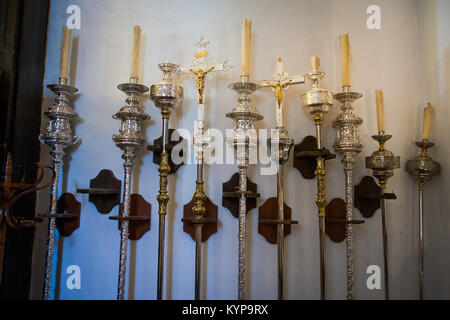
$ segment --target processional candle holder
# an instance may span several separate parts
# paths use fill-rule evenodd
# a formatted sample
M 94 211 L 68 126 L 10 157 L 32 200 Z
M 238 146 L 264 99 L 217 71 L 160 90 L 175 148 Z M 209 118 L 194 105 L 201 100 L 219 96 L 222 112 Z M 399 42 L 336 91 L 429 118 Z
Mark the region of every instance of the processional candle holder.
M 233 146 L 235 150 L 239 172 L 239 232 L 238 238 L 239 242 L 238 251 L 238 299 L 243 301 L 246 297 L 247 282 L 246 279 L 246 242 L 247 238 L 246 233 L 246 214 L 247 210 L 246 206 L 247 190 L 247 172 L 249 164 L 249 160 L 250 150 L 256 150 L 258 142 L 255 126 L 255 122 L 263 119 L 251 102 L 250 94 L 259 89 L 259 85 L 249 81 L 250 50 L 251 32 L 251 20 L 244 18 L 242 33 L 242 60 L 240 81 L 230 84 L 228 87 L 238 93 L 239 97 L 239 104 L 230 112 L 225 115 L 235 121 L 233 136 L 227 139 L 229 144 Z
M 276 114 L 277 124 L 276 129 L 272 131 L 271 137 L 268 141 L 268 146 L 271 153 L 272 160 L 277 164 L 277 198 L 271 198 L 267 200 L 265 205 L 260 208 L 260 224 L 276 225 L 277 242 L 278 276 L 278 299 L 283 301 L 284 276 L 283 278 L 284 258 L 284 238 L 290 230 L 290 225 L 299 223 L 291 219 L 290 213 L 291 209 L 284 203 L 284 165 L 288 162 L 291 150 L 294 144 L 294 140 L 289 137 L 287 129 L 283 125 L 283 115 L 282 90 L 287 88 L 291 85 L 302 84 L 306 81 L 304 75 L 296 76 L 289 76 L 284 70 L 284 63 L 280 57 L 277 63 L 277 68 L 275 73 L 270 80 L 257 81 L 261 87 L 270 87 L 275 91 L 276 103 Z M 276 202 L 276 214 L 272 216 L 272 210 L 271 202 Z M 268 229 L 260 226 L 259 231 L 264 230 Z M 269 215 L 273 219 L 267 219 Z
M 440 175 L 440 164 L 432 159 L 428 154 L 428 149 L 432 148 L 435 144 L 428 140 L 429 136 L 429 130 L 431 118 L 431 106 L 429 103 L 427 108 L 425 108 L 424 131 L 421 141 L 416 142 L 415 145 L 420 148 L 420 152 L 419 156 L 407 162 L 406 167 L 406 171 L 411 174 L 417 183 L 419 192 L 419 296 L 421 300 L 423 299 L 424 273 L 424 205 L 423 194 L 426 183 L 432 180 L 433 177 Z M 428 109 L 430 113 L 426 110 Z
M 167 206 L 169 202 L 170 198 L 168 194 L 168 174 L 170 173 L 169 158 L 169 154 L 167 149 L 169 128 L 168 128 L 170 116 L 173 109 L 176 108 L 183 97 L 183 88 L 174 83 L 174 76 L 179 70 L 179 66 L 172 63 L 163 63 L 158 65 L 164 75 L 162 82 L 151 86 L 150 94 L 155 106 L 161 109 L 162 121 L 162 146 L 161 161 L 158 169 L 160 176 L 160 189 L 157 198 L 159 206 L 158 215 L 159 213 L 159 228 L 158 251 L 158 267 L 157 290 L 157 299 L 162 300 L 163 285 L 164 265 L 165 223 L 165 219 L 168 212 Z
M 388 179 L 394 175 L 394 169 L 400 168 L 400 157 L 396 156 L 390 151 L 385 148 L 385 143 L 393 137 L 390 135 L 386 135 L 384 131 L 379 131 L 379 134 L 371 137 L 379 143 L 379 149 L 372 153 L 372 155 L 366 158 L 366 168 L 372 169 L 374 177 L 378 179 L 381 187 L 380 198 L 381 203 L 382 223 L 383 241 L 384 269 L 385 295 L 387 300 L 389 300 L 389 290 L 388 246 L 388 242 L 386 222 L 386 198 L 384 197 Z
M 138 98 L 150 90 L 148 87 L 138 83 L 138 77 L 131 77 L 129 83 L 122 83 L 117 87 L 127 95 L 126 104 L 122 109 L 113 116 L 114 119 L 121 120 L 121 127 L 118 135 L 113 135 L 113 140 L 117 147 L 123 151 L 122 160 L 123 158 L 124 176 L 123 201 L 123 210 L 120 217 L 121 223 L 120 255 L 118 281 L 117 300 L 123 300 L 125 292 L 126 270 L 129 230 L 130 207 L 131 187 L 131 179 L 137 150 L 142 149 L 144 145 L 145 141 L 142 131 L 141 122 L 151 118 L 143 111 Z
M 121 120 L 121 127 L 118 135 L 113 135 L 112 139 L 116 146 L 123 151 L 122 155 L 124 171 L 124 181 L 122 207 L 120 214 L 117 218 L 121 235 L 120 242 L 119 270 L 118 275 L 117 300 L 123 300 L 125 293 L 126 272 L 129 232 L 130 215 L 131 201 L 131 178 L 137 151 L 143 148 L 145 141 L 141 125 L 143 121 L 151 118 L 144 112 L 143 108 L 140 104 L 139 97 L 150 90 L 149 88 L 139 83 L 139 64 L 141 33 L 141 26 L 135 26 L 134 31 L 134 38 L 131 63 L 130 81 L 119 85 L 118 89 L 127 94 L 126 105 L 113 115 L 113 119 Z
M 301 95 L 301 104 L 313 117 L 316 129 L 316 151 L 309 152 L 316 158 L 317 167 L 316 165 L 315 175 L 317 178 L 317 193 L 316 204 L 318 208 L 319 223 L 320 257 L 320 295 L 322 300 L 326 299 L 326 265 L 325 230 L 326 209 L 327 205 L 325 179 L 327 172 L 325 166 L 325 161 L 335 157 L 327 149 L 323 147 L 322 140 L 322 126 L 324 118 L 333 104 L 333 94 L 320 87 L 320 80 L 326 75 L 320 69 L 320 61 L 318 56 L 312 57 L 312 64 L 313 70 L 307 74 L 307 78 L 312 82 L 312 89 Z
M 193 224 L 193 237 L 195 241 L 195 300 L 200 300 L 201 278 L 201 243 L 214 233 L 217 232 L 217 207 L 206 195 L 204 189 L 204 154 L 205 150 L 211 143 L 211 139 L 205 123 L 205 111 L 204 98 L 205 80 L 212 78 L 215 73 L 221 71 L 228 72 L 231 67 L 226 61 L 222 64 L 213 64 L 212 59 L 205 47 L 210 43 L 202 39 L 196 45 L 199 49 L 190 67 L 181 69 L 182 73 L 191 74 L 196 82 L 198 93 L 198 119 L 195 123 L 194 128 L 194 141 L 193 145 L 197 162 L 197 170 L 196 189 L 191 202 L 184 207 L 184 218 L 181 220 L 185 223 L 184 228 L 186 232 L 191 233 Z
M 228 142 L 234 146 L 236 153 L 237 162 L 239 171 L 239 191 L 240 195 L 239 202 L 239 244 L 238 283 L 238 300 L 244 300 L 246 296 L 246 226 L 246 205 L 247 183 L 247 173 L 249 162 L 249 155 L 250 149 L 257 148 L 258 143 L 254 126 L 256 121 L 262 120 L 263 116 L 259 114 L 255 107 L 251 103 L 250 94 L 259 89 L 259 85 L 255 83 L 250 82 L 248 75 L 241 76 L 241 81 L 230 84 L 229 88 L 235 91 L 239 94 L 239 105 L 234 108 L 231 112 L 225 115 L 235 121 L 234 133 L 232 139 Z
M 349 48 L 348 35 L 344 35 L 341 39 L 343 78 L 343 92 L 334 95 L 334 99 L 338 100 L 341 104 L 341 111 L 333 122 L 333 126 L 337 131 L 337 136 L 333 146 L 336 153 L 340 155 L 345 175 L 346 230 L 346 245 L 347 285 L 347 300 L 353 300 L 353 282 L 354 278 L 353 273 L 354 269 L 353 256 L 353 225 L 355 222 L 353 219 L 353 168 L 357 154 L 361 152 L 363 148 L 361 140 L 358 134 L 358 128 L 363 122 L 361 118 L 354 113 L 352 103 L 363 96 L 362 94 L 351 91 L 349 71 Z
M 335 94 L 334 98 L 342 104 L 341 108 L 341 112 L 333 122 L 333 127 L 337 129 L 337 137 L 333 146 L 336 152 L 340 155 L 345 175 L 345 191 L 346 213 L 346 241 L 347 281 L 347 300 L 353 300 L 353 219 L 353 166 L 356 161 L 356 155 L 362 151 L 363 146 L 357 132 L 357 127 L 362 124 L 362 119 L 354 113 L 352 103 L 363 96 L 359 93 L 351 92 L 351 86 L 344 86 L 342 93 Z
M 65 149 L 81 141 L 77 137 L 73 135 L 71 125 L 71 120 L 76 116 L 70 104 L 71 96 L 76 93 L 78 89 L 69 85 L 67 76 L 60 78 L 58 84 L 54 84 L 48 85 L 48 88 L 56 94 L 55 103 L 43 113 L 50 119 L 49 124 L 45 133 L 41 134 L 39 137 L 40 142 L 48 145 L 51 149 L 50 154 L 55 178 L 51 186 L 50 205 L 50 215 L 48 228 L 47 251 L 45 265 L 43 291 L 43 300 L 49 300 L 52 271 L 53 254 L 55 241 L 55 234 L 57 207 L 57 200 L 60 170 L 61 164 Z

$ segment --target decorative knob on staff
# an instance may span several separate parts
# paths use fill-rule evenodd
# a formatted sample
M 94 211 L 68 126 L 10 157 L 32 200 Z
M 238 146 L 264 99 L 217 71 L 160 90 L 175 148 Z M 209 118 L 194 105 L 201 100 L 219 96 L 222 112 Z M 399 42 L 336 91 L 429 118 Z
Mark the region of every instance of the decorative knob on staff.
M 382 90 L 376 90 L 377 114 L 378 134 L 371 137 L 379 143 L 379 149 L 373 153 L 370 157 L 366 157 L 366 167 L 373 170 L 373 176 L 377 178 L 381 187 L 381 191 L 380 195 L 382 219 L 384 269 L 385 291 L 385 298 L 389 301 L 389 289 L 388 246 L 388 242 L 386 220 L 386 198 L 384 197 L 388 179 L 394 175 L 394 169 L 400 168 L 400 157 L 396 156 L 390 151 L 385 148 L 385 143 L 393 136 L 385 134 L 384 100 L 383 94 Z
M 320 284 L 321 300 L 326 299 L 326 275 L 325 242 L 325 211 L 327 204 L 325 189 L 325 179 L 327 172 L 325 168 L 325 160 L 329 159 L 331 155 L 329 151 L 322 146 L 322 124 L 325 116 L 333 104 L 333 96 L 331 92 L 325 90 L 320 87 L 320 80 L 324 77 L 324 73 L 320 71 L 320 58 L 314 55 L 311 60 L 313 71 L 307 74 L 308 79 L 312 82 L 312 89 L 301 95 L 301 103 L 313 117 L 316 129 L 317 152 L 315 152 L 317 165 L 315 173 L 317 180 L 317 187 L 318 191 L 316 201 L 318 209 L 319 220 L 320 244 Z
M 239 242 L 238 283 L 238 299 L 243 300 L 246 296 L 246 208 L 247 186 L 247 172 L 249 161 L 249 148 L 257 148 L 257 138 L 254 126 L 255 121 L 262 120 L 263 116 L 259 114 L 255 107 L 251 103 L 250 94 L 259 89 L 259 85 L 249 81 L 250 48 L 251 32 L 251 20 L 243 19 L 242 42 L 242 61 L 240 82 L 236 82 L 229 85 L 229 88 L 235 90 L 239 95 L 239 105 L 234 108 L 231 112 L 225 115 L 235 121 L 234 134 L 232 138 L 228 142 L 234 146 L 236 151 L 239 171 L 239 191 L 240 195 L 239 202 Z
M 349 63 L 350 61 L 350 49 L 348 33 L 340 37 L 342 61 L 342 78 L 343 92 L 334 95 L 334 98 L 342 103 L 341 112 L 333 122 L 333 126 L 337 131 L 337 136 L 334 143 L 334 148 L 337 154 L 341 155 L 341 160 L 345 174 L 346 216 L 346 248 L 347 278 L 347 299 L 353 300 L 353 270 L 354 266 L 353 261 L 353 166 L 356 161 L 356 155 L 362 151 L 363 146 L 357 132 L 358 128 L 363 122 L 361 118 L 354 113 L 352 103 L 356 100 L 362 97 L 361 93 L 351 92 Z
M 163 80 L 158 84 L 151 86 L 150 95 L 156 107 L 161 108 L 162 122 L 162 148 L 161 159 L 158 170 L 160 175 L 160 189 L 157 199 L 159 206 L 158 215 L 159 213 L 159 228 L 158 251 L 158 267 L 157 290 L 157 299 L 162 300 L 164 265 L 165 229 L 165 218 L 168 212 L 167 208 L 170 198 L 168 194 L 168 176 L 170 172 L 169 159 L 169 155 L 167 147 L 169 132 L 169 121 L 171 112 L 179 103 L 183 96 L 183 88 L 174 84 L 174 79 L 175 73 L 179 71 L 179 66 L 175 64 L 167 62 L 159 65 L 160 70 L 164 73 Z
M 64 27 L 62 39 L 60 69 L 60 75 L 58 84 L 54 84 L 48 85 L 48 88 L 54 92 L 56 96 L 54 105 L 48 108 L 44 113 L 50 120 L 50 121 L 45 133 L 41 134 L 39 138 L 41 143 L 47 144 L 51 149 L 50 154 L 52 158 L 52 165 L 55 177 L 51 187 L 50 204 L 50 216 L 48 228 L 47 251 L 45 265 L 43 291 L 42 300 L 49 300 L 52 272 L 53 250 L 54 250 L 55 236 L 57 200 L 60 170 L 61 165 L 64 154 L 64 149 L 79 142 L 79 139 L 73 135 L 71 125 L 71 120 L 76 116 L 70 103 L 70 97 L 79 90 L 67 84 L 68 80 L 69 63 L 71 43 L 71 29 Z
M 196 82 L 198 93 L 198 119 L 195 123 L 194 130 L 194 148 L 196 153 L 197 165 L 197 172 L 196 189 L 193 198 L 193 204 L 192 209 L 193 219 L 184 218 L 182 222 L 194 224 L 194 230 L 196 247 L 195 256 L 195 300 L 200 300 L 201 276 L 201 244 L 203 236 L 203 228 L 206 223 L 215 221 L 217 224 L 217 219 L 212 217 L 209 219 L 205 217 L 209 213 L 213 216 L 212 212 L 208 212 L 206 204 L 207 201 L 211 202 L 206 195 L 204 191 L 204 181 L 203 177 L 204 161 L 204 151 L 211 142 L 208 132 L 205 125 L 205 113 L 204 96 L 205 82 L 206 78 L 211 77 L 217 72 L 228 72 L 231 67 L 226 61 L 222 64 L 213 64 L 212 59 L 205 47 L 210 43 L 202 39 L 196 45 L 199 49 L 194 58 L 192 65 L 187 68 L 181 68 L 182 73 L 188 74 L 192 75 Z M 217 216 L 217 206 L 214 214 Z M 191 206 L 188 203 L 185 208 Z
M 406 169 L 414 178 L 418 184 L 419 194 L 419 296 L 422 301 L 423 297 L 424 267 L 424 214 L 423 195 L 425 184 L 426 182 L 431 181 L 432 177 L 440 174 L 440 164 L 437 162 L 432 160 L 428 155 L 428 149 L 434 146 L 434 143 L 429 141 L 432 113 L 433 109 L 429 102 L 424 111 L 424 119 L 422 135 L 422 140 L 415 143 L 421 149 L 420 156 L 408 161 L 406 165 Z
M 146 92 L 148 92 L 149 88 L 138 83 L 139 77 L 139 61 L 141 34 L 141 29 L 139 25 L 134 28 L 134 37 L 130 78 L 130 82 L 119 85 L 117 88 L 127 94 L 126 105 L 112 117 L 121 121 L 121 127 L 118 135 L 113 135 L 113 140 L 117 147 L 123 151 L 122 159 L 124 160 L 124 179 L 123 202 L 123 210 L 120 217 L 121 238 L 120 243 L 120 254 L 117 299 L 123 301 L 125 292 L 126 270 L 129 230 L 130 199 L 131 193 L 131 182 L 132 172 L 136 155 L 136 151 L 144 146 L 145 140 L 142 132 L 141 121 L 151 119 L 143 110 L 139 102 L 139 97 Z
M 269 147 L 273 161 L 278 164 L 277 177 L 277 219 L 266 221 L 266 223 L 276 223 L 277 227 L 278 268 L 278 299 L 283 300 L 283 285 L 284 281 L 283 276 L 284 252 L 285 224 L 294 224 L 299 222 L 285 218 L 284 206 L 284 166 L 289 159 L 291 149 L 294 144 L 294 140 L 289 137 L 288 132 L 283 125 L 283 114 L 282 91 L 292 85 L 305 83 L 305 79 L 304 75 L 290 76 L 285 72 L 284 63 L 280 56 L 276 65 L 276 71 L 270 80 L 257 81 L 261 87 L 269 87 L 273 89 L 275 93 L 276 103 L 276 130 L 273 130 L 271 137 L 268 141 Z

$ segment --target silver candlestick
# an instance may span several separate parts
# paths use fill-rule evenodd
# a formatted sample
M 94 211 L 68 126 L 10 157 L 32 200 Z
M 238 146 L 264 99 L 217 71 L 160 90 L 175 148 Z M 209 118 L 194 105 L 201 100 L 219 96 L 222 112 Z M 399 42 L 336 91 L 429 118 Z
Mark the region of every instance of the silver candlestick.
M 241 81 L 230 84 L 229 88 L 235 91 L 239 94 L 239 105 L 234 108 L 231 112 L 225 115 L 235 121 L 234 133 L 232 138 L 228 142 L 236 149 L 237 162 L 239 170 L 239 191 L 240 195 L 239 204 L 239 249 L 238 253 L 239 257 L 238 264 L 238 299 L 241 300 L 245 299 L 246 293 L 246 210 L 247 188 L 247 173 L 249 162 L 249 148 L 257 148 L 257 141 L 256 132 L 254 126 L 255 121 L 262 120 L 263 116 L 259 114 L 255 107 L 251 103 L 250 94 L 259 89 L 260 85 L 249 82 L 249 76 L 241 76 Z
M 381 202 L 382 223 L 383 241 L 384 270 L 385 294 L 386 300 L 389 300 L 389 289 L 388 246 L 388 242 L 386 220 L 386 200 L 384 196 L 388 180 L 394 173 L 394 169 L 400 168 L 400 157 L 396 156 L 390 151 L 385 148 L 385 143 L 393 136 L 387 135 L 381 130 L 378 135 L 375 135 L 371 137 L 378 142 L 380 147 L 370 156 L 366 158 L 366 168 L 373 169 L 373 176 L 379 180 L 381 188 L 380 198 Z
M 201 247 L 203 223 L 205 219 L 206 209 L 205 204 L 207 197 L 204 191 L 204 180 L 203 176 L 204 168 L 204 151 L 210 145 L 211 141 L 210 137 L 205 125 L 205 113 L 204 96 L 205 80 L 212 77 L 217 72 L 223 72 L 227 73 L 232 67 L 227 60 L 221 64 L 213 64 L 212 59 L 206 49 L 209 42 L 201 38 L 197 45 L 198 51 L 194 58 L 191 66 L 187 68 L 181 68 L 181 72 L 192 75 L 197 84 L 198 96 L 198 119 L 194 128 L 194 143 L 193 143 L 197 161 L 197 171 L 196 190 L 193 197 L 194 203 L 192 210 L 194 217 L 195 243 L 196 243 L 195 258 L 195 300 L 200 300 L 201 276 Z
M 284 230 L 286 221 L 284 211 L 284 165 L 288 162 L 290 153 L 295 141 L 289 137 L 287 129 L 283 125 L 283 115 L 282 92 L 291 85 L 302 84 L 305 82 L 305 75 L 289 76 L 284 70 L 284 63 L 279 56 L 277 64 L 277 70 L 270 80 L 262 80 L 257 83 L 262 87 L 271 87 L 275 92 L 277 120 L 277 127 L 272 132 L 271 138 L 268 140 L 268 144 L 272 159 L 278 165 L 277 170 L 277 220 L 277 234 L 278 268 L 278 299 L 282 301 L 284 296 L 283 291 L 284 278 L 283 276 L 284 260 Z
M 353 112 L 353 106 L 350 104 L 363 96 L 359 93 L 351 92 L 351 86 L 343 86 L 343 92 L 334 95 L 334 98 L 342 104 L 341 111 L 333 122 L 333 126 L 337 131 L 337 137 L 333 146 L 336 152 L 340 155 L 345 175 L 346 225 L 346 253 L 347 275 L 347 300 L 353 300 L 353 273 L 354 269 L 353 258 L 353 172 L 353 166 L 356 161 L 356 155 L 362 151 L 363 146 L 358 135 L 357 128 L 363 123 L 362 119 Z
M 317 146 L 318 156 L 316 159 L 317 165 L 315 173 L 317 180 L 317 194 L 316 203 L 318 208 L 319 224 L 320 263 L 320 295 L 322 300 L 326 300 L 326 268 L 325 225 L 325 220 L 326 216 L 325 212 L 327 204 L 326 194 L 325 179 L 327 172 L 325 166 L 326 154 L 330 152 L 322 146 L 322 124 L 325 116 L 329 111 L 333 104 L 333 96 L 331 92 L 327 91 L 320 87 L 320 80 L 326 75 L 320 69 L 320 63 L 318 57 L 313 57 L 313 71 L 307 74 L 308 79 L 312 82 L 312 89 L 301 95 L 301 105 L 313 116 L 316 129 Z
M 124 160 L 124 179 L 123 202 L 123 210 L 120 217 L 121 234 L 120 247 L 120 257 L 118 279 L 118 283 L 117 300 L 124 300 L 125 289 L 126 273 L 127 253 L 129 230 L 130 197 L 131 193 L 131 177 L 137 150 L 144 146 L 145 140 L 142 131 L 141 122 L 150 118 L 143 110 L 138 100 L 140 96 L 149 91 L 149 88 L 138 83 L 138 78 L 130 78 L 130 83 L 125 83 L 118 86 L 120 90 L 127 94 L 126 105 L 112 117 L 121 121 L 121 127 L 118 135 L 113 135 L 113 140 L 117 147 L 123 151 L 122 159 Z
M 160 189 L 157 198 L 159 205 L 159 228 L 158 253 L 157 299 L 161 301 L 163 286 L 164 264 L 165 225 L 165 218 L 168 212 L 167 207 L 170 198 L 167 191 L 168 183 L 168 174 L 170 173 L 169 156 L 167 148 L 169 130 L 168 125 L 171 112 L 179 103 L 183 96 L 183 88 L 174 84 L 174 76 L 179 70 L 179 66 L 172 63 L 162 63 L 159 66 L 164 75 L 162 82 L 151 86 L 150 94 L 155 106 L 161 109 L 162 121 L 162 146 L 161 161 L 158 170 L 160 174 Z
M 70 104 L 70 97 L 79 90 L 68 85 L 68 78 L 60 78 L 58 84 L 52 84 L 47 87 L 56 94 L 55 103 L 43 113 L 50 119 L 49 124 L 45 133 L 41 134 L 39 137 L 40 142 L 48 145 L 51 149 L 50 153 L 52 160 L 52 165 L 55 178 L 51 186 L 50 205 L 50 216 L 48 228 L 47 251 L 45 263 L 45 269 L 42 300 L 49 300 L 52 271 L 52 264 L 55 239 L 56 216 L 58 190 L 60 169 L 65 149 L 81 141 L 77 137 L 72 134 L 71 121 L 76 115 L 73 110 Z
M 423 193 L 426 182 L 431 181 L 432 177 L 440 174 L 440 164 L 437 162 L 432 160 L 428 155 L 428 149 L 434 146 L 434 143 L 427 140 L 423 140 L 415 143 L 422 151 L 419 156 L 407 162 L 406 169 L 414 178 L 418 184 L 419 196 L 419 294 L 421 301 L 423 298 L 423 290 L 424 268 L 424 220 L 423 197 Z

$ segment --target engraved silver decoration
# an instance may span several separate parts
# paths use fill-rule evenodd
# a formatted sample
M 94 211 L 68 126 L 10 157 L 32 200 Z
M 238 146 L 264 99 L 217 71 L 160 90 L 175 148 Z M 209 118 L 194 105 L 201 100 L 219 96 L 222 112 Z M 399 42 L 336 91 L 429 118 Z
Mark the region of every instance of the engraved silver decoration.
M 77 137 L 73 135 L 71 125 L 71 120 L 76 116 L 70 104 L 70 97 L 79 90 L 67 84 L 67 78 L 60 78 L 58 84 L 52 84 L 47 87 L 56 94 L 55 103 L 44 112 L 44 113 L 50 120 L 45 133 L 41 134 L 39 137 L 40 142 L 46 144 L 51 148 L 50 155 L 55 176 L 55 180 L 51 186 L 50 205 L 50 215 L 56 214 L 59 179 L 61 165 L 64 154 L 64 149 L 73 145 L 80 141 Z M 44 300 L 48 300 L 50 295 L 53 257 L 55 241 L 55 236 L 56 218 L 52 216 L 49 219 L 48 231 L 47 248 L 45 263 L 44 280 L 42 298 Z
M 246 209 L 247 187 L 247 173 L 249 162 L 249 150 L 257 147 L 258 140 L 254 126 L 255 122 L 263 119 L 263 117 L 251 103 L 250 94 L 259 89 L 259 85 L 248 81 L 248 76 L 241 76 L 241 82 L 236 82 L 229 85 L 229 88 L 235 91 L 239 94 L 239 104 L 230 112 L 225 115 L 235 121 L 234 134 L 227 142 L 235 147 L 236 154 L 239 171 L 239 191 L 240 195 L 239 204 L 239 233 L 238 237 L 239 243 L 238 256 L 238 299 L 243 301 L 246 297 L 246 290 L 247 286 L 246 277 Z
M 353 112 L 352 102 L 362 97 L 362 94 L 350 91 L 350 86 L 344 86 L 342 93 L 335 94 L 334 98 L 342 104 L 341 111 L 333 122 L 333 126 L 337 131 L 337 137 L 333 145 L 335 152 L 340 155 L 345 175 L 345 191 L 346 213 L 346 253 L 347 275 L 347 300 L 353 300 L 353 278 L 354 267 L 353 258 L 353 226 L 352 222 L 353 218 L 353 166 L 356 161 L 356 155 L 362 151 L 363 146 L 358 135 L 357 128 L 363 123 L 362 119 Z
M 366 158 L 366 168 L 372 169 L 374 178 L 375 176 L 381 184 L 381 204 L 382 222 L 383 244 L 384 270 L 385 299 L 389 301 L 389 281 L 388 248 L 388 242 L 386 218 L 386 200 L 383 196 L 385 192 L 386 186 L 389 178 L 393 176 L 394 172 L 394 169 L 400 168 L 400 157 L 396 156 L 390 151 L 385 149 L 385 143 L 393 136 L 384 134 L 384 132 L 381 132 L 377 135 L 371 137 L 378 142 L 380 146 L 378 150 L 372 153 L 372 155 Z
M 163 74 L 163 80 L 158 84 L 151 86 L 150 95 L 156 107 L 161 108 L 162 122 L 162 145 L 161 162 L 158 169 L 160 174 L 160 190 L 157 198 L 159 205 L 158 213 L 159 217 L 158 259 L 157 290 L 157 299 L 161 301 L 163 290 L 164 262 L 165 240 L 165 218 L 167 214 L 167 205 L 170 199 L 167 189 L 168 185 L 167 177 L 170 172 L 169 161 L 169 157 L 166 146 L 167 146 L 169 130 L 168 126 L 171 112 L 179 103 L 183 97 L 183 88 L 174 83 L 174 78 L 179 71 L 179 66 L 172 63 L 163 63 L 158 65 Z
M 141 122 L 150 118 L 143 110 L 139 102 L 139 97 L 149 90 L 146 86 L 137 83 L 138 78 L 131 78 L 131 83 L 125 83 L 118 86 L 119 90 L 123 91 L 127 95 L 126 104 L 122 109 L 113 116 L 114 119 L 121 120 L 121 127 L 118 135 L 113 135 L 113 140 L 117 147 L 123 151 L 122 159 L 124 160 L 124 179 L 123 202 L 123 208 L 120 219 L 121 223 L 120 256 L 118 278 L 117 300 L 123 300 L 125 293 L 126 271 L 129 228 L 129 222 L 131 186 L 131 177 L 137 150 L 141 149 L 144 145 L 145 141 L 142 131 Z
M 440 164 L 437 162 L 432 160 L 428 155 L 428 149 L 434 146 L 434 143 L 427 140 L 423 140 L 415 143 L 422 150 L 419 156 L 407 162 L 406 167 L 406 171 L 410 173 L 414 178 L 418 185 L 419 193 L 419 296 L 421 300 L 423 299 L 424 271 L 424 216 L 423 193 L 426 182 L 429 182 L 433 176 L 439 175 L 440 171 Z

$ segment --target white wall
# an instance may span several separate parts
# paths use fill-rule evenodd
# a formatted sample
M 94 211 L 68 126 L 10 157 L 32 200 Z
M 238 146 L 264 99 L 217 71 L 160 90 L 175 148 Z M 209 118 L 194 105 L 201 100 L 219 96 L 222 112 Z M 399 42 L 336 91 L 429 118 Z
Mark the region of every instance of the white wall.
M 168 60 L 185 65 L 189 64 L 195 49 L 193 45 L 202 36 L 211 42 L 208 49 L 218 62 L 228 58 L 234 67 L 229 78 L 223 77 L 205 84 L 209 126 L 223 130 L 233 127 L 233 122 L 224 116 L 237 104 L 236 94 L 227 88 L 227 84 L 238 79 L 240 69 L 241 21 L 245 16 L 253 20 L 251 67 L 252 79 L 265 79 L 273 73 L 276 57 L 282 56 L 291 75 L 310 71 L 310 56 L 319 54 L 326 77 L 323 87 L 335 92 L 340 91 L 340 55 L 338 35 L 349 32 L 353 56 L 352 75 L 353 89 L 365 95 L 355 105 L 356 112 L 365 120 L 359 131 L 365 146 L 355 167 L 355 183 L 370 172 L 364 167 L 364 157 L 375 151 L 376 143 L 369 137 L 376 133 L 375 88 L 384 89 L 387 131 L 394 135 L 387 147 L 401 157 L 402 167 L 389 182 L 388 189 L 395 191 L 398 200 L 388 202 L 388 219 L 391 298 L 396 299 L 418 299 L 417 191 L 412 179 L 404 169 L 405 162 L 419 152 L 412 142 L 419 140 L 423 108 L 428 100 L 434 104 L 438 115 L 431 135 L 438 145 L 429 153 L 443 165 L 443 174 L 431 182 L 426 192 L 426 298 L 449 298 L 449 201 L 445 191 L 448 186 L 448 136 L 449 116 L 445 103 L 448 99 L 450 63 L 448 31 L 449 4 L 445 1 L 398 0 L 394 1 L 342 0 L 227 1 L 59 0 L 51 4 L 47 65 L 45 85 L 57 81 L 61 27 L 65 22 L 67 5 L 79 4 L 82 14 L 82 28 L 72 33 L 79 38 L 78 53 L 72 60 L 74 84 L 81 92 L 74 105 L 79 119 L 74 125 L 77 134 L 82 140 L 81 145 L 70 151 L 64 165 L 64 179 L 60 190 L 75 193 L 77 187 L 86 187 L 91 179 L 103 168 L 111 169 L 119 179 L 123 179 L 121 153 L 110 138 L 119 129 L 119 121 L 110 118 L 124 103 L 124 95 L 115 87 L 128 79 L 133 25 L 140 24 L 143 29 L 142 79 L 147 86 L 156 83 L 162 78 L 156 64 Z M 119 232 L 116 224 L 98 213 L 86 196 L 77 195 L 82 204 L 81 227 L 72 236 L 61 241 L 61 284 L 60 299 L 114 299 L 116 295 L 119 247 Z M 300 221 L 286 241 L 286 298 L 291 299 L 317 299 L 319 295 L 318 217 L 315 203 L 316 181 L 304 180 L 292 164 L 292 155 L 286 170 L 286 203 L 292 208 L 293 218 Z M 219 208 L 219 230 L 204 246 L 204 299 L 235 299 L 237 295 L 237 242 L 238 222 L 221 204 L 221 186 L 237 169 L 231 165 L 216 165 L 207 169 L 207 194 Z M 196 168 L 189 164 L 168 179 L 171 198 L 167 229 L 166 282 L 165 297 L 169 299 L 193 299 L 194 243 L 182 230 L 182 207 L 192 199 Z M 157 229 L 157 209 L 158 173 L 150 152 L 144 151 L 136 163 L 133 189 L 152 203 L 152 229 L 138 243 L 130 242 L 127 297 L 131 299 L 156 299 Z M 257 232 L 257 209 L 248 214 L 249 295 L 250 299 L 276 299 L 276 246 L 269 244 Z M 382 268 L 381 214 L 377 212 L 373 217 L 355 228 L 355 294 L 357 299 L 384 299 L 383 291 L 366 289 L 366 266 L 377 264 Z M 337 244 L 327 238 L 328 288 L 330 299 L 344 299 L 346 295 L 345 276 L 345 242 Z M 299 106 L 299 94 L 308 87 L 298 86 L 285 92 L 287 129 L 298 144 L 305 136 L 314 134 L 313 122 Z M 172 118 L 170 127 L 191 129 L 196 115 L 196 89 L 193 81 L 184 81 L 185 99 Z M 42 225 L 37 232 L 34 256 L 32 298 L 40 298 L 46 229 Z M 344 177 L 340 160 L 328 162 L 327 198 L 344 197 Z M 262 90 L 254 94 L 254 103 L 265 118 L 257 128 L 275 127 L 274 98 L 270 92 Z M 249 174 L 262 194 L 257 206 L 276 194 L 275 176 L 260 176 L 258 167 L 252 167 Z M 146 125 L 147 140 L 152 141 L 161 135 L 160 114 L 151 101 L 145 100 L 145 110 L 153 118 Z M 80 265 L 82 273 L 82 289 L 70 291 L 65 286 L 67 266 Z M 366 28 L 367 6 L 377 4 L 381 7 L 382 30 L 371 31 Z M 324 143 L 330 150 L 336 133 L 330 124 L 340 110 L 337 104 L 325 120 Z M 40 194 L 40 210 L 47 210 L 47 196 Z M 52 92 L 45 90 L 45 108 L 52 102 Z M 43 146 L 42 159 L 48 163 L 48 148 Z M 362 218 L 355 207 L 354 218 Z

